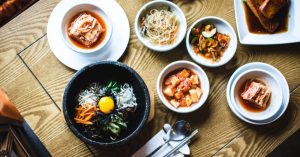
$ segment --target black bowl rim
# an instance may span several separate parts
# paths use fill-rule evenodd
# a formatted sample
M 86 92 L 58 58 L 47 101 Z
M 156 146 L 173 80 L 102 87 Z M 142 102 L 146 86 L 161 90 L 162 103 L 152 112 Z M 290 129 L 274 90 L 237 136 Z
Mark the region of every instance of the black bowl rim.
M 150 109 L 150 97 L 148 89 L 145 83 L 138 73 L 130 67 L 128 65 L 115 61 L 100 61 L 86 66 L 81 69 L 75 73 L 67 85 L 64 92 L 63 99 L 63 112 L 65 120 L 67 124 L 70 129 L 75 135 L 76 136 L 84 142 L 89 144 L 92 145 L 100 147 L 106 147 L 120 145 L 124 144 L 132 139 L 139 134 L 147 121 L 149 115 Z M 70 89 L 71 86 L 78 76 L 88 69 L 101 65 L 106 65 L 104 64 L 109 64 L 117 66 L 127 70 L 135 77 L 137 78 L 140 85 L 142 86 L 146 96 L 145 113 L 142 118 L 142 121 L 134 131 L 126 137 L 122 139 L 117 141 L 107 142 L 103 142 L 95 141 L 86 137 L 76 129 L 74 125 L 72 123 L 68 114 L 66 100 L 67 94 Z

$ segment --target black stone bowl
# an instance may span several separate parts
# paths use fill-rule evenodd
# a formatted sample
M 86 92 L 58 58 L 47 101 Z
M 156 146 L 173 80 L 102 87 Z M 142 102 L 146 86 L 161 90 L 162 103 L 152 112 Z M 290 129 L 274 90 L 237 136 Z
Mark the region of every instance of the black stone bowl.
M 147 121 L 150 109 L 150 98 L 149 94 L 148 89 L 142 78 L 131 68 L 126 65 L 119 62 L 107 61 L 102 61 L 97 63 L 89 65 L 83 68 L 77 72 L 75 74 L 68 84 L 65 90 L 63 97 L 63 111 L 66 122 L 69 127 L 74 134 L 80 139 L 84 142 L 91 145 L 104 148 L 109 148 L 113 146 L 116 146 L 125 144 L 132 139 L 137 136 L 145 125 Z M 88 87 L 90 83 L 97 82 L 101 83 L 108 81 L 113 80 L 117 81 L 121 83 L 129 83 L 133 87 L 134 93 L 137 99 L 138 106 L 136 111 L 128 117 L 128 126 L 127 130 L 123 130 L 119 137 L 115 140 L 103 141 L 90 138 L 83 132 L 84 126 L 75 123 L 74 119 L 75 113 L 75 108 L 78 103 L 77 98 L 80 91 Z

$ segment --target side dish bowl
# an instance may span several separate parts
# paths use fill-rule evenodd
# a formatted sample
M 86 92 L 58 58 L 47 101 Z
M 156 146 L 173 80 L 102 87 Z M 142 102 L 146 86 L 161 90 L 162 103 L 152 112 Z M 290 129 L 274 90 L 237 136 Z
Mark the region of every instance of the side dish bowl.
M 267 120 L 274 116 L 276 114 L 277 114 L 281 106 L 283 98 L 282 89 L 281 85 L 280 84 L 272 74 L 264 70 L 258 69 L 251 69 L 242 73 L 234 80 L 231 88 L 232 88 L 230 95 L 233 102 L 233 104 L 239 113 L 246 118 L 250 120 L 258 121 L 262 121 Z M 250 79 L 254 79 L 259 80 L 263 82 L 270 88 L 271 92 L 271 96 L 266 109 L 257 112 L 249 111 L 243 107 L 241 103 L 239 98 L 241 93 L 240 92 L 241 89 L 245 83 L 245 82 Z
M 193 60 L 199 64 L 209 67 L 218 67 L 223 65 L 230 61 L 235 54 L 237 47 L 237 39 L 236 34 L 234 30 L 230 24 L 228 22 L 221 18 L 212 16 L 207 16 L 209 17 L 205 17 L 201 18 L 193 23 L 188 30 L 186 36 L 186 46 L 189 54 Z M 203 57 L 198 55 L 194 52 L 193 47 L 191 43 L 192 38 L 191 34 L 194 27 L 200 27 L 204 24 L 212 24 L 216 26 L 217 32 L 231 36 L 230 37 L 230 41 L 228 46 L 221 58 L 219 62 L 213 62 Z
M 159 75 L 157 81 L 157 92 L 160 99 L 165 106 L 171 110 L 175 112 L 182 113 L 187 113 L 192 112 L 198 109 L 202 106 L 203 106 L 207 99 L 209 94 L 210 86 L 208 78 L 205 72 L 201 67 L 196 64 L 189 61 L 185 61 L 181 60 L 183 61 L 176 61 L 171 63 L 164 68 Z M 199 101 L 195 103 L 188 107 L 182 107 L 176 108 L 170 104 L 163 94 L 163 83 L 167 76 L 172 72 L 181 69 L 185 69 L 183 68 L 193 71 L 199 78 L 200 82 L 200 86 L 202 90 L 202 96 L 201 96 Z
M 168 51 L 173 49 L 179 45 L 181 43 L 185 36 L 187 27 L 187 24 L 185 16 L 181 9 L 175 4 L 171 2 L 162 0 L 158 0 L 156 1 L 152 1 L 144 5 L 138 12 L 136 16 L 134 25 L 135 29 L 135 32 L 138 38 L 142 43 L 144 45 L 150 49 L 155 51 L 162 52 Z M 174 43 L 170 45 L 155 45 L 149 41 L 146 37 L 141 34 L 140 20 L 147 14 L 146 12 L 151 10 L 152 9 L 162 8 L 160 7 L 167 7 L 171 10 L 172 10 L 176 17 L 179 24 L 178 32 Z
M 113 29 L 113 26 L 110 18 L 106 11 L 104 9 L 89 3 L 84 3 L 82 4 L 78 4 L 66 11 L 66 13 L 62 19 L 61 24 L 60 22 L 61 28 L 61 34 L 64 41 L 67 46 L 77 52 L 85 54 L 89 54 L 99 52 L 107 45 L 110 40 Z M 72 19 L 75 16 L 79 13 L 86 11 L 91 12 L 95 14 L 96 14 L 102 18 L 106 26 L 105 27 L 106 34 L 103 40 L 100 44 L 95 47 L 91 48 L 81 48 L 77 46 L 73 43 L 72 42 L 68 34 L 67 30 Z
M 148 89 L 142 78 L 131 68 L 126 65 L 119 62 L 107 61 L 103 61 L 86 66 L 78 71 L 73 77 L 68 84 L 64 92 L 63 99 L 63 113 L 67 124 L 72 132 L 80 139 L 84 142 L 91 145 L 101 147 L 110 147 L 125 144 L 129 141 L 135 138 L 141 131 L 141 130 L 145 125 L 147 121 L 150 109 L 150 98 L 149 94 Z M 137 108 L 133 115 L 128 117 L 127 129 L 118 136 L 115 140 L 111 140 L 105 141 L 92 139 L 85 135 L 83 126 L 76 123 L 74 119 L 75 115 L 75 108 L 78 103 L 77 98 L 80 91 L 88 86 L 91 82 L 102 82 L 109 80 L 113 80 L 117 81 L 121 83 L 127 83 L 131 85 L 133 89 L 133 93 L 135 94 L 137 103 Z

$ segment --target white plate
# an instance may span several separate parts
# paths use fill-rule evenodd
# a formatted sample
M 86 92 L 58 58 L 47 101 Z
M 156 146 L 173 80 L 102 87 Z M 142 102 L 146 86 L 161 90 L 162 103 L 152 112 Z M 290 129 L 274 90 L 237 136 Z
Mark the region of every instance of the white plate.
M 259 62 L 252 62 L 254 63 L 249 63 L 242 66 L 235 71 L 232 75 L 227 85 L 226 94 L 227 100 L 229 107 L 234 114 L 242 120 L 248 123 L 256 125 L 263 125 L 271 123 L 275 121 L 282 116 L 286 109 L 288 105 L 290 96 L 289 93 L 289 88 L 286 80 L 279 70 L 278 70 L 274 67 L 268 64 Z M 267 71 L 272 74 L 277 78 L 281 85 L 283 97 L 282 103 L 280 108 L 278 112 L 272 117 L 266 120 L 258 121 L 250 120 L 241 115 L 237 110 L 233 104 L 233 100 L 231 100 L 230 95 L 232 88 L 232 84 L 235 79 L 239 75 L 244 71 L 252 69 L 257 69 L 255 68 L 259 68 Z
M 114 0 L 83 0 L 85 1 L 78 0 L 74 1 L 66 0 L 62 0 L 54 9 L 51 14 L 48 22 L 47 31 L 48 40 L 50 48 L 53 52 L 60 62 L 73 69 L 78 70 L 83 67 L 92 63 L 99 61 L 106 60 L 117 61 L 122 55 L 126 49 L 129 41 L 130 33 L 130 28 L 127 16 L 122 7 Z M 113 25 L 113 30 L 111 38 L 107 46 L 102 50 L 100 50 L 104 52 L 93 54 L 81 54 L 70 49 L 65 43 L 60 32 L 60 26 L 59 22 L 63 20 L 62 19 L 67 10 L 72 7 L 82 3 L 87 3 L 99 6 L 106 9 L 107 13 L 110 17 Z
M 288 31 L 286 32 L 271 34 L 257 34 L 251 33 L 248 31 L 248 27 L 246 21 L 245 13 L 243 5 L 243 0 L 234 0 L 235 13 L 238 36 L 241 44 L 254 45 L 263 45 L 282 44 L 289 43 L 300 42 L 300 14 L 299 10 L 300 6 L 300 1 L 298 0 L 291 0 L 291 3 L 289 12 L 288 27 Z

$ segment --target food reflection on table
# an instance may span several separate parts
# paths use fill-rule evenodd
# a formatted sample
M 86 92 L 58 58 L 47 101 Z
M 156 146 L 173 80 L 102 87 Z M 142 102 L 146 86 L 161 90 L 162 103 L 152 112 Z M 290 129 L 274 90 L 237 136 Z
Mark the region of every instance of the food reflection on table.
M 162 8 L 153 9 L 149 10 L 147 14 L 143 17 L 140 20 L 141 34 L 149 39 L 152 44 L 159 45 L 172 45 L 175 43 L 178 32 L 179 22 L 175 14 L 170 8 L 166 7 L 162 7 Z
M 93 139 L 107 140 L 108 141 L 117 139 L 123 131 L 127 129 L 129 121 L 126 118 L 136 111 L 137 105 L 136 99 L 132 86 L 127 83 L 121 84 L 118 82 L 110 81 L 102 84 L 97 83 L 93 83 L 87 88 L 81 91 L 78 96 L 78 104 L 75 109 L 76 111 L 74 119 L 77 124 L 82 126 L 84 134 L 89 137 Z
M 191 43 L 193 47 L 193 51 L 198 55 L 207 59 L 211 60 L 212 62 L 216 62 L 220 61 L 221 57 L 228 47 L 230 40 L 230 36 L 225 34 L 219 33 L 216 28 L 214 24 L 211 24 L 207 23 L 209 24 L 204 24 L 199 27 L 197 26 L 192 29 L 191 33 L 192 37 L 191 39 Z
M 191 70 L 184 68 L 186 69 L 182 69 L 176 70 L 170 73 L 169 74 L 165 79 L 163 83 L 163 94 L 170 104 L 176 108 L 183 107 L 188 107 L 192 105 L 193 103 L 197 103 L 200 99 L 202 95 L 202 92 L 200 80 L 198 75 Z
M 98 15 L 94 13 L 86 11 L 78 13 L 75 17 L 74 15 L 73 19 L 70 22 L 68 29 L 68 35 L 75 46 L 82 48 L 93 48 L 97 46 L 104 40 L 106 33 L 106 26 L 104 20 Z
M 240 91 L 241 94 L 240 95 L 241 99 L 240 102 L 243 107 L 249 111 L 256 112 L 262 111 L 266 109 L 268 106 L 269 105 L 272 91 L 271 90 L 268 86 L 267 84 L 260 80 L 256 79 L 248 79 L 250 80 L 246 80 L 245 84 L 242 87 Z
M 286 32 L 288 28 L 289 8 L 289 0 L 244 0 L 244 8 L 246 16 L 246 19 L 249 31 L 252 33 L 273 33 Z

